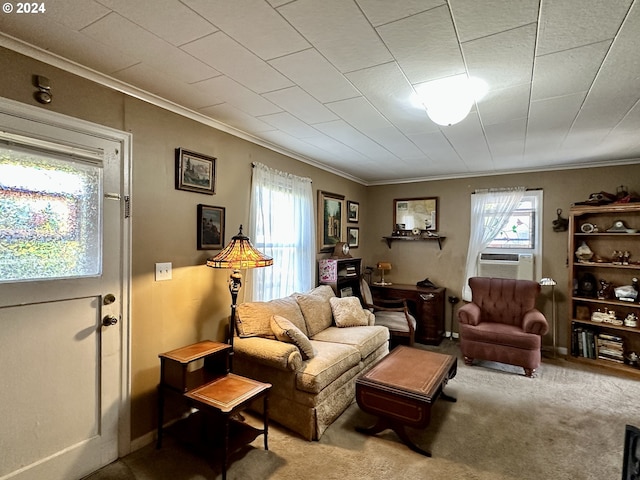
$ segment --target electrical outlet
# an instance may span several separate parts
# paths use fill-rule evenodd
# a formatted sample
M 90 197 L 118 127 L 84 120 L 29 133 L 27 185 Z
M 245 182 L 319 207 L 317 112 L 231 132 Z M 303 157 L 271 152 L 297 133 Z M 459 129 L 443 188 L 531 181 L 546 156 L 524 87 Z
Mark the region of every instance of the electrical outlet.
M 155 263 L 155 281 L 164 281 L 172 279 L 172 262 L 167 262 L 163 263 Z

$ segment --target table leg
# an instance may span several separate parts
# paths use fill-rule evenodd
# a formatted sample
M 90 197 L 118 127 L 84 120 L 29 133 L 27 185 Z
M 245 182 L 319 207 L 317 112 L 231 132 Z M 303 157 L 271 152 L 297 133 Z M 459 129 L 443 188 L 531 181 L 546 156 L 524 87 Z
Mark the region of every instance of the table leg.
M 387 429 L 393 430 L 406 446 L 407 445 L 412 451 L 428 457 L 432 456 L 430 452 L 423 449 L 416 445 L 407 435 L 404 425 L 392 421 L 384 417 L 378 417 L 376 423 L 370 427 L 356 427 L 356 430 L 361 433 L 372 435 L 379 433 Z
M 442 391 L 440 395 L 440 399 L 441 398 L 444 400 L 452 402 L 457 402 L 457 399 L 454 397 L 447 394 L 443 391 Z
M 263 411 L 264 433 L 264 446 L 265 450 L 268 450 L 268 421 L 269 417 L 268 410 L 268 392 L 264 397 Z
M 223 461 L 222 480 L 226 480 L 226 476 L 228 463 L 229 451 L 229 445 L 230 423 L 230 419 L 228 415 L 224 415 L 224 436 L 223 457 Z
M 157 422 L 158 420 L 157 433 L 157 439 L 156 448 L 160 449 L 162 445 L 162 439 L 164 416 L 164 389 L 161 383 L 158 387 L 158 417 Z

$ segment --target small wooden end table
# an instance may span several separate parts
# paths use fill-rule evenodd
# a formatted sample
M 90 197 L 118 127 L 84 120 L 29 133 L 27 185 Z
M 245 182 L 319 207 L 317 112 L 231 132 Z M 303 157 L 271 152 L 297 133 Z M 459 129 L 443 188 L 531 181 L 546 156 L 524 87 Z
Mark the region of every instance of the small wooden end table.
M 457 357 L 404 346 L 398 346 L 366 373 L 356 380 L 356 400 L 362 410 L 378 416 L 377 422 L 371 427 L 356 427 L 359 432 L 373 435 L 389 428 L 393 430 L 407 446 L 417 453 L 430 457 L 431 453 L 421 448 L 411 441 L 405 430 L 405 426 L 421 429 L 427 427 L 431 419 L 431 407 L 438 397 L 455 403 L 456 399 L 444 393 L 443 389 L 449 379 L 453 378 L 457 371 Z

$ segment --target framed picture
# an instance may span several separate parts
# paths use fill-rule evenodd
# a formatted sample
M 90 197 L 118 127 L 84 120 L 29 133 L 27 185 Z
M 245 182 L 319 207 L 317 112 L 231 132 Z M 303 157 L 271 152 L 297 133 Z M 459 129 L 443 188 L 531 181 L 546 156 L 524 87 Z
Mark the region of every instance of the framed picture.
M 359 246 L 359 227 L 348 227 L 347 230 L 347 242 L 350 247 L 354 248 L 358 248 Z
M 438 197 L 425 197 L 421 198 L 393 199 L 393 204 L 393 228 L 398 230 L 398 225 L 403 225 L 402 229 L 410 231 L 416 228 L 425 231 L 431 231 L 436 232 L 438 229 Z
M 354 223 L 358 223 L 359 219 L 359 203 L 357 202 L 351 201 L 347 201 L 347 216 L 348 222 Z
M 176 148 L 176 168 L 175 188 L 178 189 L 212 195 L 215 194 L 216 170 L 216 158 L 193 152 L 180 148 Z
M 344 205 L 344 196 L 318 190 L 318 243 L 320 252 L 326 252 L 331 251 L 336 243 L 343 241 L 343 236 L 345 220 Z
M 197 208 L 197 250 L 208 250 L 223 249 L 224 243 L 225 208 L 199 204 Z

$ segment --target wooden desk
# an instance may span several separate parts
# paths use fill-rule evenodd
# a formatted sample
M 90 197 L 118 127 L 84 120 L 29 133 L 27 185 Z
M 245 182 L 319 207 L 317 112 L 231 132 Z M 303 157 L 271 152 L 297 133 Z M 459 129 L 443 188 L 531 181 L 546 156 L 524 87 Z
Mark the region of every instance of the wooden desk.
M 356 380 L 356 400 L 362 410 L 378 416 L 378 421 L 372 426 L 367 428 L 357 427 L 358 431 L 369 434 L 376 434 L 388 428 L 392 429 L 410 449 L 426 456 L 431 456 L 431 453 L 419 447 L 410 440 L 405 430 L 405 426 L 416 428 L 425 428 L 430 422 L 432 404 L 440 397 L 449 401 L 456 401 L 456 399 L 445 394 L 443 389 L 449 380 L 454 377 L 457 371 L 457 358 L 451 356 L 404 346 L 398 346 L 366 373 Z
M 390 299 L 395 298 L 405 298 L 410 311 L 416 319 L 417 325 L 415 338 L 418 343 L 437 345 L 441 342 L 445 332 L 445 302 L 446 288 L 433 288 L 419 287 L 415 285 L 393 284 L 384 286 L 371 284 L 370 288 L 374 298 Z

